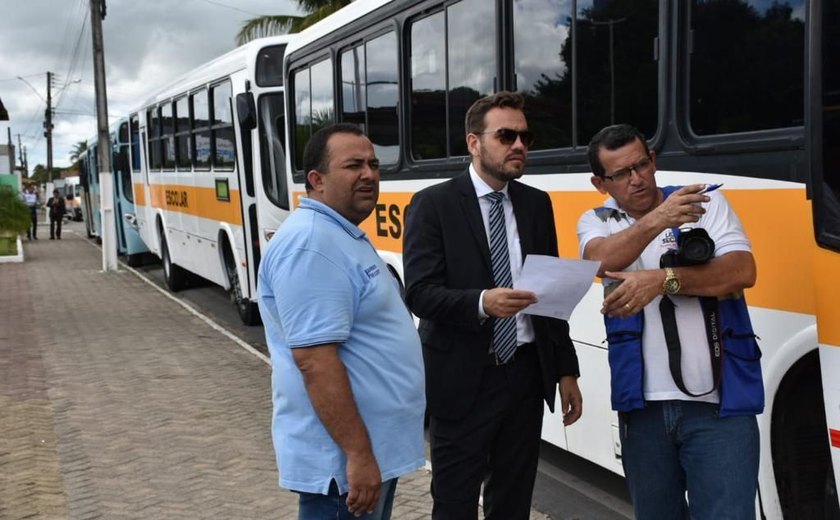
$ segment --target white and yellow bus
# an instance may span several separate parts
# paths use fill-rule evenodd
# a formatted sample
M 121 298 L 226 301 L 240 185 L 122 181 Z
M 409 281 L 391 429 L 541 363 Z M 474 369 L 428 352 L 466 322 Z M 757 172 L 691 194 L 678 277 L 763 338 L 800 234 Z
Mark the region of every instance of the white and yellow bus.
M 285 158 L 284 88 L 282 74 L 282 57 L 290 37 L 270 37 L 250 42 L 186 74 L 155 93 L 130 116 L 131 167 L 136 203 L 136 219 L 142 238 L 152 252 L 162 259 L 167 286 L 174 292 L 186 287 L 194 274 L 228 289 L 243 322 L 250 325 L 259 323 L 256 288 L 260 251 L 288 213 L 289 203 Z
M 375 211 L 362 225 L 398 279 L 402 280 L 402 237 L 406 207 L 415 191 L 465 171 L 468 161 L 464 133 L 464 113 L 474 100 L 498 90 L 515 90 L 526 96 L 526 115 L 537 140 L 530 152 L 524 181 L 549 192 L 553 202 L 561 256 L 577 258 L 576 222 L 581 214 L 605 200 L 592 186 L 585 151 L 592 134 L 605 125 L 625 121 L 640 128 L 657 154 L 658 184 L 721 183 L 750 236 L 759 271 L 758 282 L 747 294 L 754 327 L 760 338 L 767 404 L 760 421 L 762 453 L 757 514 L 772 518 L 819 518 L 838 510 L 835 478 L 840 471 L 840 308 L 833 297 L 840 289 L 840 227 L 836 198 L 840 190 L 840 148 L 838 144 L 840 0 L 483 0 L 359 0 L 303 32 L 288 46 L 285 58 L 290 188 L 293 201 L 304 193 L 301 151 L 311 133 L 331 121 L 359 123 L 373 142 L 382 165 L 381 196 Z M 569 320 L 581 366 L 580 383 L 586 404 L 583 419 L 566 429 L 557 416 L 546 416 L 543 440 L 620 474 L 622 469 L 616 414 L 610 410 L 607 347 L 599 309 L 603 291 L 597 281 Z M 823 72 L 825 104 L 808 82 Z M 815 132 L 816 115 L 825 115 L 825 132 Z

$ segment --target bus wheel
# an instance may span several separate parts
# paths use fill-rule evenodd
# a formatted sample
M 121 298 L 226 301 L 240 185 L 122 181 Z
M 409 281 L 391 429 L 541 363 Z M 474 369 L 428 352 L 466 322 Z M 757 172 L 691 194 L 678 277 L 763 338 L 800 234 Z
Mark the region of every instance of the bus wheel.
M 186 274 L 182 268 L 172 263 L 168 249 L 168 245 L 165 238 L 162 237 L 161 242 L 161 247 L 162 261 L 164 272 L 164 276 L 167 287 L 173 292 L 178 292 L 186 287 Z
M 230 286 L 230 295 L 231 301 L 236 307 L 243 324 L 250 326 L 258 325 L 261 323 L 258 306 L 256 303 L 244 297 L 243 295 L 240 281 L 233 256 L 229 249 L 225 248 L 225 266 Z
M 142 253 L 138 254 L 131 254 L 127 255 L 126 259 L 128 266 L 133 267 L 138 267 L 142 265 L 143 261 L 143 254 Z

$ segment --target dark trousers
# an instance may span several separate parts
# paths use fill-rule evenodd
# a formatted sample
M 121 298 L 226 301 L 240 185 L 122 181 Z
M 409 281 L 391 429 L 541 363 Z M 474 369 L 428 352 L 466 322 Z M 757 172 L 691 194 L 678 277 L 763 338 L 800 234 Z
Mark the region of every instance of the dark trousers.
M 33 238 L 37 239 L 37 208 L 30 208 L 31 220 L 31 228 L 27 232 L 27 238 L 31 239 Z
M 50 217 L 50 238 L 56 238 L 61 239 L 62 218 L 60 217 L 58 218 Z
M 432 416 L 430 420 L 430 436 L 432 467 L 432 496 L 434 500 L 432 516 L 433 520 L 469 520 L 478 518 L 478 500 L 482 481 L 484 485 L 483 507 L 486 520 L 527 520 L 530 515 L 530 508 L 538 461 L 543 412 L 543 402 L 540 386 L 541 379 L 535 345 L 524 345 L 518 350 L 514 361 L 507 365 L 497 366 L 489 364 L 485 367 L 479 397 L 466 416 L 455 420 L 447 420 Z

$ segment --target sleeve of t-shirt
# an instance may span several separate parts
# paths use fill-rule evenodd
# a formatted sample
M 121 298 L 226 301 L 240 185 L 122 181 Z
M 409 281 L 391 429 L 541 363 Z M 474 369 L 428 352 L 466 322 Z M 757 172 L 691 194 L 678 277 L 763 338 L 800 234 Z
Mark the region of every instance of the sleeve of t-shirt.
M 587 210 L 580 218 L 577 227 L 577 232 L 579 243 L 579 256 L 583 258 L 586 245 L 589 241 L 595 238 L 607 238 L 610 234 L 609 225 L 596 215 L 594 210 Z
M 270 276 L 277 311 L 288 345 L 292 348 L 345 342 L 349 337 L 355 311 L 355 293 L 352 281 L 344 268 L 321 253 L 305 249 L 299 249 L 285 257 Z
M 699 227 L 703 227 L 715 242 L 715 256 L 720 256 L 735 251 L 751 251 L 751 244 L 744 231 L 741 221 L 730 205 L 723 192 L 717 191 L 708 194 L 711 199 L 706 205 L 706 212 L 699 223 Z

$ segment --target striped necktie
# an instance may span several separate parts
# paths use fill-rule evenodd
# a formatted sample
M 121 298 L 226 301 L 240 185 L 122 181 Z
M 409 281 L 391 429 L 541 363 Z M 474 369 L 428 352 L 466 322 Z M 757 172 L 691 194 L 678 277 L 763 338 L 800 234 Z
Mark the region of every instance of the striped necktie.
M 491 263 L 496 286 L 512 288 L 512 282 L 504 210 L 502 202 L 504 198 L 504 193 L 496 191 L 486 195 L 492 202 L 489 217 Z M 497 318 L 494 324 L 493 349 L 497 357 L 502 363 L 506 363 L 512 358 L 517 346 L 516 329 L 516 323 L 515 316 L 503 319 Z

